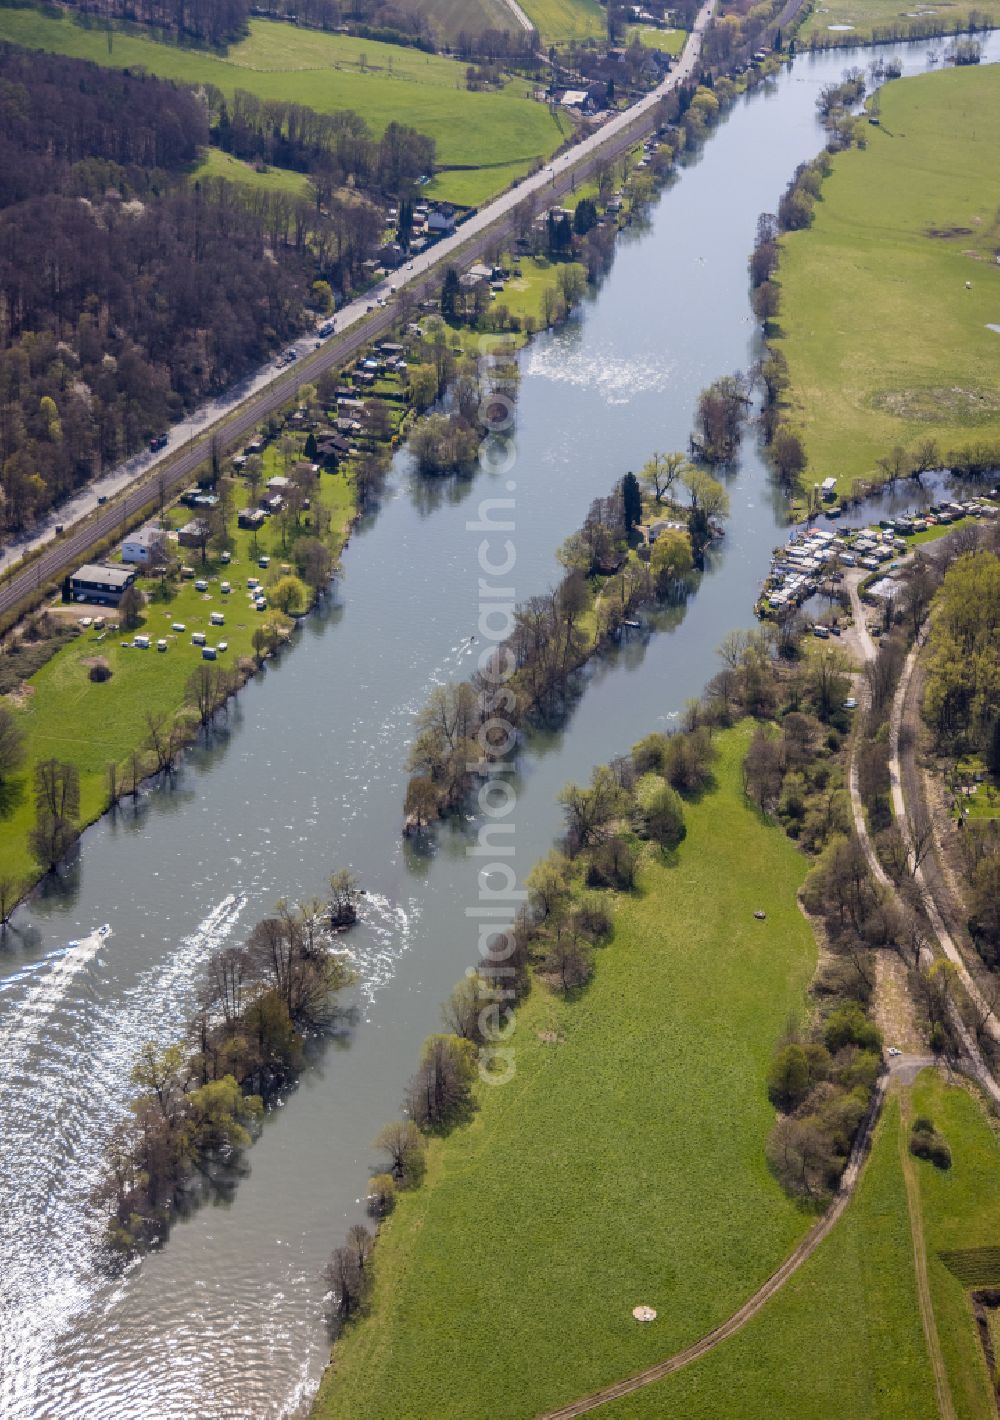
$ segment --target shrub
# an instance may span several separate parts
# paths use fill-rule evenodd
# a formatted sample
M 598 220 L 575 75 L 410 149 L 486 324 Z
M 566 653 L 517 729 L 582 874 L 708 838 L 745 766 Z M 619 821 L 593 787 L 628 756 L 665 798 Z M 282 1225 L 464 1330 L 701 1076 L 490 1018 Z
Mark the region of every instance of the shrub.
M 408 1110 L 416 1124 L 422 1128 L 438 1129 L 449 1127 L 468 1111 L 471 1104 L 471 1086 L 476 1074 L 475 1048 L 471 1042 L 453 1035 L 432 1035 L 425 1042 L 417 1072 L 411 1079 L 407 1093 Z
M 793 1043 L 780 1049 L 772 1061 L 768 1078 L 768 1093 L 773 1103 L 779 1108 L 787 1112 L 798 1106 L 808 1093 L 811 1083 L 809 1063 L 801 1045 Z
M 942 1171 L 951 1168 L 952 1158 L 950 1148 L 944 1137 L 936 1131 L 931 1121 L 925 1117 L 918 1117 L 912 1126 L 909 1146 L 911 1154 L 932 1163 Z
M 382 1220 L 392 1211 L 395 1205 L 397 1188 L 396 1183 L 392 1175 L 388 1173 L 381 1173 L 371 1177 L 367 1198 L 367 1204 L 369 1215 Z
M 101 657 L 94 660 L 89 669 L 89 680 L 96 683 L 103 683 L 111 679 L 112 671 L 109 663 L 105 658 Z
M 118 603 L 118 610 L 122 628 L 128 630 L 133 630 L 142 624 L 142 613 L 145 603 L 145 599 L 142 592 L 134 584 L 127 587 Z
M 572 914 L 572 923 L 578 933 L 594 943 L 604 943 L 612 934 L 613 920 L 610 912 L 600 900 L 591 893 L 581 897 Z
M 392 1122 L 383 1127 L 373 1144 L 389 1155 L 391 1172 L 398 1185 L 405 1187 L 415 1187 L 422 1179 L 425 1169 L 425 1140 L 412 1120 Z
M 638 815 L 643 835 L 652 839 L 667 851 L 675 849 L 686 836 L 686 829 L 681 801 L 675 790 L 654 776 L 645 776 L 638 788 Z
M 560 930 L 545 952 L 544 968 L 553 978 L 564 994 L 578 990 L 588 982 L 592 974 L 593 968 L 591 952 L 586 943 L 568 931 Z
M 705 726 L 699 726 L 689 732 L 676 734 L 667 737 L 662 764 L 662 771 L 672 787 L 682 794 L 696 794 L 709 786 L 712 780 L 711 767 L 717 753 L 711 737 L 711 731 Z
M 630 891 L 635 885 L 638 863 L 638 851 L 634 845 L 621 835 L 615 835 L 593 849 L 589 858 L 586 881 L 588 886 L 596 888 L 608 888 L 620 891 Z
M 667 746 L 670 736 L 657 732 L 650 734 L 633 746 L 632 757 L 637 774 L 642 775 L 649 773 L 662 773 Z
M 826 1022 L 824 1036 L 826 1047 L 834 1054 L 845 1046 L 853 1044 L 870 1051 L 880 1051 L 882 1042 L 879 1029 L 866 1017 L 858 1002 L 846 1002 L 831 1013 Z

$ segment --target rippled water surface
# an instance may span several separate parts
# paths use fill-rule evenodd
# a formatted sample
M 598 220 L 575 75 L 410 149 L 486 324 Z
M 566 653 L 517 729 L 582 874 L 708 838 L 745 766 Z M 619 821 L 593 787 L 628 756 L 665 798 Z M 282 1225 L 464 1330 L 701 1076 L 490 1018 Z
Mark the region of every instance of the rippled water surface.
M 432 856 L 421 856 L 399 838 L 404 766 L 413 715 L 432 685 L 469 672 L 475 652 L 478 535 L 465 530 L 480 498 L 505 492 L 490 478 L 429 491 L 414 484 L 402 455 L 384 509 L 351 540 L 339 602 L 309 623 L 283 665 L 249 685 L 217 743 L 191 757 L 177 783 L 88 831 L 73 881 L 19 913 L 0 950 L 0 1408 L 2 1417 L 272 1417 L 290 1413 L 308 1398 L 326 1359 L 320 1268 L 360 1206 L 377 1127 L 394 1115 L 423 1036 L 438 1026 L 440 1001 L 476 952 L 464 909 L 476 900 L 476 870 L 463 829 L 444 831 Z M 717 375 L 752 363 L 754 330 L 747 304 L 746 265 L 758 212 L 773 208 L 794 166 L 822 144 L 813 116 L 816 90 L 858 57 L 841 54 L 801 61 L 770 90 L 744 102 L 660 201 L 647 231 L 625 236 L 612 274 L 576 323 L 537 341 L 524 358 L 515 481 L 518 597 L 542 589 L 556 579 L 555 546 L 580 523 L 591 499 L 654 450 L 684 446 L 698 389 Z M 112 1280 L 94 1271 L 95 1216 L 87 1201 L 110 1133 L 127 1108 L 129 1069 L 143 1040 L 175 1040 L 192 1010 L 205 962 L 220 945 L 237 940 L 278 898 L 321 894 L 331 868 L 350 863 L 368 890 L 360 924 L 348 939 L 361 976 L 348 1021 L 268 1121 L 234 1197 L 206 1206 L 175 1228 L 166 1248 Z M 752 446 L 733 482 L 730 533 L 695 598 L 664 634 L 625 647 L 595 669 L 568 727 L 525 755 L 517 813 L 517 868 L 524 873 L 558 829 L 556 790 L 658 725 L 668 725 L 713 671 L 713 649 L 731 626 L 746 624 L 772 546 L 783 537 L 779 510 Z M 926 45 L 909 48 L 907 64 L 922 69 Z M 88 935 L 105 922 L 113 929 L 103 941 Z

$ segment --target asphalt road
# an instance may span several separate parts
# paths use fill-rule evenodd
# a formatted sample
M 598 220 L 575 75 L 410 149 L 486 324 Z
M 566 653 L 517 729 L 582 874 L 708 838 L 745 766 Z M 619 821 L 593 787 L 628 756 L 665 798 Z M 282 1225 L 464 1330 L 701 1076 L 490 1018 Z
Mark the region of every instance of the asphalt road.
M 514 229 L 513 211 L 528 198 L 543 198 L 551 205 L 603 162 L 613 159 L 652 130 L 658 100 L 692 76 L 699 57 L 704 33 L 718 0 L 705 0 L 681 59 L 661 84 L 629 109 L 611 118 L 594 133 L 473 215 L 453 236 L 442 241 L 336 314 L 336 332 L 316 349 L 316 334 L 301 338 L 294 347 L 298 357 L 290 367 L 268 364 L 222 399 L 207 403 L 174 427 L 162 452 L 138 454 L 51 515 L 45 526 L 25 542 L 5 549 L 0 558 L 0 616 L 8 612 L 46 583 L 56 580 L 86 557 L 88 550 L 113 535 L 141 511 L 174 495 L 210 456 L 213 435 L 218 433 L 227 452 L 241 444 L 265 416 L 282 406 L 299 386 L 331 368 L 342 366 L 391 328 L 396 318 L 394 287 L 418 300 L 430 293 L 434 272 L 444 264 L 467 266 Z M 19 571 L 16 563 L 40 548 L 45 550 Z M 57 524 L 67 530 L 57 537 Z

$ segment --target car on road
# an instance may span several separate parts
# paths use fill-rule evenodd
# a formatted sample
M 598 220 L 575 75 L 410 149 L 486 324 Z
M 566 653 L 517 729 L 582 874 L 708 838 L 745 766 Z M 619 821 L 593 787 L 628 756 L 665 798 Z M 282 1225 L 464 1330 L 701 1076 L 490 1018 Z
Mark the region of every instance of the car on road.
M 333 334 L 335 328 L 335 324 L 333 321 L 329 321 L 320 327 L 318 333 L 320 337 L 325 338 Z
M 99 495 L 97 501 L 99 506 L 106 504 L 108 500 L 108 495 Z
M 898 1057 L 902 1054 L 901 1050 L 896 1047 L 889 1047 L 887 1051 L 888 1055 L 893 1058 Z
M 846 710 L 853 710 L 857 708 L 857 699 L 854 697 L 848 697 L 843 703 L 843 708 Z
M 167 446 L 168 440 L 168 436 L 164 433 L 150 439 L 149 444 L 150 452 L 157 452 Z

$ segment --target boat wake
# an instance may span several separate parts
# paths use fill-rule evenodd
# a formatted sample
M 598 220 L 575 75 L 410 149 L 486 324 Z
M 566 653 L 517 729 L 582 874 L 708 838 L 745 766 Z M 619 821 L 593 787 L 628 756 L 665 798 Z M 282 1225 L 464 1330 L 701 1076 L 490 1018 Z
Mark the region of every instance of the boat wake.
M 5 1030 L 0 1047 L 0 1087 L 9 1087 L 12 1077 L 16 1076 L 25 1052 L 37 1043 L 48 1019 L 57 1008 L 77 978 L 98 955 L 111 935 L 110 925 L 104 925 L 83 938 L 69 942 L 66 947 L 50 955 L 45 961 L 56 960 L 45 976 L 36 982 L 25 973 L 19 979 L 32 981 L 21 1001 L 12 1003 L 11 1011 L 17 1018 L 13 1027 Z M 45 962 L 36 965 L 43 968 Z
M 47 1391 L 43 1377 L 53 1364 L 59 1338 L 107 1283 L 92 1266 L 104 1222 L 91 1202 L 112 1130 L 127 1114 L 132 1088 L 129 1075 L 143 1041 L 175 1041 L 190 1016 L 206 961 L 231 935 L 247 902 L 243 895 L 229 894 L 167 955 L 140 975 L 126 991 L 103 989 L 114 963 L 101 961 L 104 947 L 111 958 L 111 928 L 102 928 L 62 950 L 42 980 L 30 980 L 19 1001 L 11 992 L 8 1030 L 0 1047 L 0 1202 L 0 1316 L 18 1318 L 18 1325 L 0 1328 L 0 1417 L 28 1417 L 38 1414 L 37 1397 Z M 87 969 L 100 961 L 103 972 L 95 979 Z

